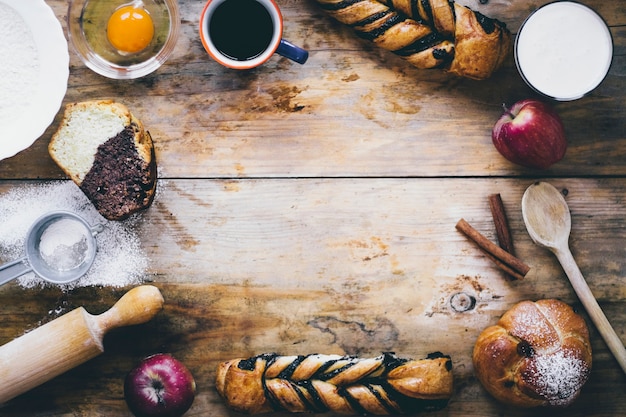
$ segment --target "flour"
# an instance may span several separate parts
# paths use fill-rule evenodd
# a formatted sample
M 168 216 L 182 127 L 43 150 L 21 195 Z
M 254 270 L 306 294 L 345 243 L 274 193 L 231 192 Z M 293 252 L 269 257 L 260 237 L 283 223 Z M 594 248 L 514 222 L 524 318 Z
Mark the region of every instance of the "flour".
M 78 187 L 72 181 L 49 182 L 41 185 L 20 186 L 0 195 L 0 262 L 5 263 L 23 257 L 25 253 L 25 241 L 28 230 L 37 219 L 50 211 L 59 210 L 69 211 L 81 215 L 90 225 L 104 224 L 104 230 L 96 235 L 97 251 L 94 263 L 85 276 L 72 283 L 61 285 L 65 289 L 89 286 L 106 286 L 119 287 L 138 284 L 144 279 L 148 265 L 148 258 L 143 250 L 136 231 L 139 214 L 122 222 L 108 221 L 101 216 Z M 17 279 L 19 284 L 26 288 L 52 286 L 32 273 L 28 273 Z
M 0 62 L 0 126 L 10 123 L 26 112 L 34 98 L 39 86 L 39 64 L 37 48 L 32 33 L 20 15 L 8 5 L 0 2 Z
M 88 238 L 89 230 L 81 223 L 76 220 L 63 218 L 48 225 L 42 233 L 39 244 L 39 250 L 41 257 L 48 266 L 54 270 L 61 272 L 73 270 L 79 266 L 85 261 L 89 247 Z

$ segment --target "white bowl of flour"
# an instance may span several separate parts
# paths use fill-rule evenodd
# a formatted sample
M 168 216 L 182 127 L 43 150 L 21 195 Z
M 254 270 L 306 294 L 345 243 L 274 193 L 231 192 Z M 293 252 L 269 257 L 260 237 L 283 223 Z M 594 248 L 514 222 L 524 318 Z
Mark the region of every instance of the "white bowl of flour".
M 45 131 L 53 121 L 60 108 L 66 92 L 69 73 L 69 58 L 68 47 L 61 24 L 50 7 L 42 0 L 0 0 L 0 79 L 0 160 L 11 157 L 32 145 Z

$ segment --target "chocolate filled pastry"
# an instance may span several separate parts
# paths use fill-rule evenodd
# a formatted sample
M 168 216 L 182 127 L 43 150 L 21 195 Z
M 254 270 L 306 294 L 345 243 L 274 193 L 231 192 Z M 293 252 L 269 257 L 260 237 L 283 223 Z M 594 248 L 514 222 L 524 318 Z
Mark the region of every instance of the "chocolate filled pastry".
M 235 359 L 219 364 L 216 378 L 216 389 L 227 405 L 235 411 L 252 414 L 276 411 L 300 412 L 385 415 L 413 413 L 428 410 L 437 410 L 446 406 L 453 391 L 452 365 L 450 357 L 439 353 L 434 353 L 422 360 L 402 359 L 391 353 L 385 353 L 375 358 L 359 358 L 347 356 L 315 354 L 300 356 L 282 356 L 275 354 L 264 354 L 246 359 Z
M 522 301 L 514 306 L 502 316 L 496 325 L 487 328 L 480 334 L 473 351 L 473 362 L 476 375 L 486 390 L 501 402 L 527 408 L 540 406 L 563 407 L 570 405 L 578 396 L 589 375 L 592 365 L 592 353 L 587 326 L 583 318 L 568 305 L 558 300 L 549 299 L 536 301 Z
M 402 57 L 420 69 L 440 68 L 459 76 L 480 80 L 488 78 L 501 66 L 511 51 L 511 34 L 504 23 L 485 16 L 466 7 L 449 0 L 316 0 L 330 16 L 354 29 L 358 35 Z

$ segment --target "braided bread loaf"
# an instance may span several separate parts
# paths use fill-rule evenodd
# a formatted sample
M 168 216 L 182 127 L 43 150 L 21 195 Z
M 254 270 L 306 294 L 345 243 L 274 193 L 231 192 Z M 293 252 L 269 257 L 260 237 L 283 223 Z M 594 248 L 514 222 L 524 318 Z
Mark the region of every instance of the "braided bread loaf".
M 251 414 L 275 411 L 304 412 L 325 412 L 330 411 L 345 414 L 368 414 L 383 415 L 441 409 L 446 406 L 453 390 L 452 366 L 450 358 L 437 352 L 421 360 L 402 359 L 389 352 L 378 357 L 366 359 L 335 355 L 280 356 L 276 354 L 265 354 L 245 359 L 235 359 L 220 364 L 217 372 L 216 389 L 229 407 L 237 411 Z
M 442 68 L 456 75 L 481 80 L 490 77 L 502 64 L 511 50 L 511 35 L 504 23 L 487 17 L 466 7 L 449 0 L 317 0 L 321 7 L 330 15 L 337 20 L 352 27 L 359 36 L 372 41 L 379 46 L 400 56 L 420 69 Z

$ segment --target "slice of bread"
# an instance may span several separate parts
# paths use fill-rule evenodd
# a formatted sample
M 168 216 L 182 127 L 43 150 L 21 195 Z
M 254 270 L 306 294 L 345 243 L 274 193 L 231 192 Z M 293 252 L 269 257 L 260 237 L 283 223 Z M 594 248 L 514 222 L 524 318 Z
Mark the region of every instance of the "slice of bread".
M 150 134 L 125 105 L 110 100 L 95 100 L 68 104 L 58 130 L 54 133 L 48 148 L 51 157 L 59 166 L 82 190 L 102 216 L 110 220 L 121 220 L 138 211 L 148 208 L 154 199 L 157 180 L 155 151 Z

